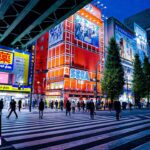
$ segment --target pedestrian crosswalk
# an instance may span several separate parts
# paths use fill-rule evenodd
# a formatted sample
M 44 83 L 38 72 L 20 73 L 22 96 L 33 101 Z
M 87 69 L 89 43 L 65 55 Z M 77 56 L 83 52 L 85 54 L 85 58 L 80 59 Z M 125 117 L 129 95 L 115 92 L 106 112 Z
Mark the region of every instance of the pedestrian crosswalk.
M 43 150 L 81 150 L 85 149 L 92 150 L 107 150 L 111 149 L 115 150 L 124 150 L 133 149 L 138 150 L 140 146 L 143 147 L 149 145 L 150 137 L 150 115 L 147 115 L 147 117 L 143 118 L 137 116 L 127 117 L 122 117 L 120 121 L 116 121 L 113 116 L 101 116 L 96 115 L 94 120 L 90 119 L 88 114 L 74 114 L 66 117 L 64 112 L 48 113 L 44 114 L 44 119 L 38 119 L 38 113 L 31 113 L 27 112 L 19 114 L 19 119 L 15 119 L 12 115 L 9 120 L 5 119 L 5 115 L 3 116 L 2 133 L 3 138 L 11 145 L 16 149 L 23 150 L 34 150 L 38 149 Z

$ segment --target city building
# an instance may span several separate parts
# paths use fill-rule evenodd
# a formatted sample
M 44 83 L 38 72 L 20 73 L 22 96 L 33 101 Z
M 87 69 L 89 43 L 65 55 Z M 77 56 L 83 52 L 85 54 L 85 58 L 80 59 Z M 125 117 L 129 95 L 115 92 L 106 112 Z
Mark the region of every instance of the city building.
M 34 80 L 34 90 L 35 95 L 45 95 L 46 100 L 58 100 L 62 99 L 66 101 L 67 99 L 81 100 L 89 98 L 93 98 L 95 101 L 96 95 L 99 99 L 102 94 L 101 91 L 100 81 L 101 77 L 101 72 L 104 66 L 104 26 L 103 21 L 101 18 L 101 11 L 93 5 L 89 4 L 67 19 L 61 23 L 54 27 L 47 33 L 38 39 L 36 46 L 35 73 Z M 48 72 L 44 71 L 47 68 Z M 37 71 L 42 68 L 40 72 Z
M 120 48 L 120 54 L 122 63 L 124 70 L 124 74 L 125 82 L 123 94 L 121 95 L 119 99 L 123 102 L 123 101 L 128 102 L 134 102 L 134 100 L 132 90 L 132 82 L 133 76 L 132 78 L 133 70 L 133 64 L 134 56 L 137 52 L 135 35 L 133 30 L 131 30 L 123 24 L 118 20 L 112 17 L 108 19 L 105 25 L 105 58 L 107 55 L 107 51 L 108 43 L 111 37 L 114 37 Z
M 24 108 L 27 103 L 28 105 L 29 95 L 31 90 L 30 87 L 29 83 L 30 77 L 29 71 L 30 69 L 30 54 L 27 52 L 22 52 L 19 50 L 14 49 L 2 46 L 0 46 L 0 99 L 3 98 L 4 102 L 6 107 L 9 107 L 9 104 L 10 100 L 14 98 L 16 100 L 22 99 L 23 101 L 23 106 Z
M 135 25 L 135 24 L 138 25 L 138 28 L 140 27 L 140 34 L 142 35 L 136 34 L 140 37 L 138 38 L 141 38 L 142 36 L 142 44 L 144 40 L 144 45 L 147 44 L 148 48 L 148 54 L 150 58 L 150 18 L 149 20 L 150 16 L 150 8 L 149 8 L 147 9 L 146 9 L 134 15 L 129 17 L 124 20 L 125 25 L 132 29 L 132 30 L 136 30 L 134 29 L 137 28 Z M 145 31 L 146 33 L 146 39 L 145 36 Z M 141 41 L 141 40 L 138 40 L 140 41 Z

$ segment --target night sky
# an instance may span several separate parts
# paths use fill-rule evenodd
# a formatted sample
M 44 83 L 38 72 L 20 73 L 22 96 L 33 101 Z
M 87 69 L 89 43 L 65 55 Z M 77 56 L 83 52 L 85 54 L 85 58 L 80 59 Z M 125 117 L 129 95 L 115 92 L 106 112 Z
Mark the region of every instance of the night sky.
M 123 22 L 125 18 L 126 18 L 147 8 L 150 8 L 150 0 L 93 0 L 95 1 L 99 1 L 100 3 L 101 4 L 97 4 L 101 7 L 99 8 L 103 8 L 99 5 L 102 4 L 102 3 L 107 6 L 107 9 L 103 9 L 103 14 L 107 16 L 108 17 L 109 17 L 113 16 L 117 18 L 121 21 Z

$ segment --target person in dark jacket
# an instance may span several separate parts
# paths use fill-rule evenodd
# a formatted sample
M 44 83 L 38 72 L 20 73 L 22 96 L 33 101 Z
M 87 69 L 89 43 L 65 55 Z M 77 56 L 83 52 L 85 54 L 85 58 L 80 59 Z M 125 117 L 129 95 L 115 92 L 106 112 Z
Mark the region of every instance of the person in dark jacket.
M 39 119 L 42 119 L 43 117 L 44 104 L 43 100 L 42 98 L 39 104 Z
M 63 100 L 61 100 L 60 103 L 60 108 L 62 112 L 63 110 Z
M 9 118 L 13 111 L 15 113 L 16 117 L 17 120 L 18 116 L 16 112 L 16 102 L 13 98 L 10 103 L 10 112 L 8 116 L 6 117 Z
M 22 101 L 20 100 L 18 102 L 18 106 L 20 112 L 22 105 Z
M 85 110 L 85 102 L 83 100 L 82 105 L 83 113 Z
M 81 108 L 79 100 L 77 104 L 78 110 L 79 112 L 80 110 L 80 106 Z
M 90 103 L 89 104 L 90 115 L 91 119 L 94 119 L 94 112 L 95 108 L 93 100 L 91 99 Z
M 114 104 L 114 108 L 116 112 L 116 120 L 120 120 L 121 106 L 120 101 L 115 101 Z
M 0 113 L 1 113 L 4 106 L 3 101 L 3 99 L 1 99 L 0 102 Z
M 57 111 L 58 108 L 58 101 L 56 100 L 55 103 L 55 107 Z
M 71 106 L 71 102 L 70 104 L 69 100 L 67 100 L 66 107 L 66 117 L 69 112 L 69 116 L 70 116 Z

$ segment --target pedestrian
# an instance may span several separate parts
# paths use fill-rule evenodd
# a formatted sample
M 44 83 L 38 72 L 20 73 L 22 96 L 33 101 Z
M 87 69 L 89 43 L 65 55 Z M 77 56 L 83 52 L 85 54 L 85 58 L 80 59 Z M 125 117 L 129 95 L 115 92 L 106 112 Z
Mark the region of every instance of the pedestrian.
M 132 110 L 132 106 L 133 106 L 131 102 L 130 101 L 129 106 L 130 112 Z
M 58 101 L 56 100 L 55 103 L 55 107 L 57 111 L 58 108 Z
M 51 109 L 53 109 L 53 105 L 54 105 L 52 100 L 51 105 Z
M 75 102 L 73 100 L 72 105 L 72 113 L 75 113 Z
M 22 103 L 21 98 L 18 102 L 18 107 L 20 112 L 22 105 Z
M 91 119 L 94 119 L 94 112 L 95 108 L 93 100 L 91 98 L 91 100 L 89 104 L 90 116 Z
M 62 112 L 63 110 L 63 100 L 61 100 L 60 103 L 60 108 Z
M 70 116 L 71 106 L 71 102 L 70 104 L 69 100 L 67 100 L 66 107 L 66 117 L 69 112 L 69 116 Z
M 116 112 L 116 120 L 120 120 L 121 106 L 120 101 L 115 101 L 114 104 L 114 108 Z
M 83 100 L 82 107 L 84 113 L 85 107 L 85 102 Z
M 112 102 L 109 102 L 108 108 L 109 106 L 109 110 L 111 113 L 112 107 Z
M 78 111 L 80 111 L 80 102 L 78 100 L 77 107 L 78 107 Z
M 42 98 L 39 104 L 39 119 L 43 119 L 44 104 L 44 103 Z
M 0 113 L 2 113 L 2 110 L 4 106 L 3 101 L 3 99 L 1 99 L 0 102 Z
M 16 119 L 18 119 L 18 116 L 16 112 L 16 102 L 13 98 L 10 103 L 10 109 L 9 107 L 10 111 L 10 112 L 8 116 L 7 115 L 8 120 L 9 118 L 13 111 L 16 116 Z

